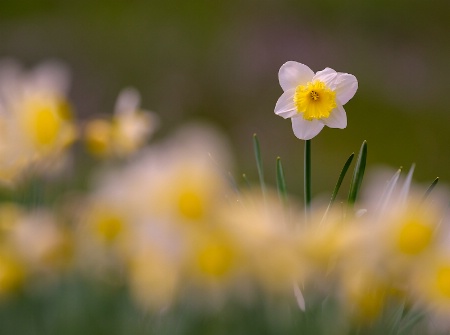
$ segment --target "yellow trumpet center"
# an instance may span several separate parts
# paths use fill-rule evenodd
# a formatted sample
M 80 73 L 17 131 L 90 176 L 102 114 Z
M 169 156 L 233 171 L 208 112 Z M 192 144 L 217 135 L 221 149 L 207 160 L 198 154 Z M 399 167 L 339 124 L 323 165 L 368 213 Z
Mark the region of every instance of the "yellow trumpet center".
M 192 220 L 199 220 L 203 218 L 206 210 L 205 205 L 205 199 L 199 191 L 186 189 L 182 191 L 179 195 L 178 202 L 178 208 L 179 212 L 184 218 Z
M 305 85 L 301 85 L 297 86 L 294 96 L 294 102 L 298 113 L 302 113 L 305 120 L 311 121 L 315 119 L 319 119 L 328 118 L 332 110 L 337 107 L 336 100 L 336 93 L 327 87 L 325 83 L 319 80 L 312 81 L 314 82 L 309 82 Z
M 411 220 L 403 224 L 399 232 L 397 243 L 399 250 L 403 253 L 411 255 L 416 255 L 420 253 L 428 247 L 432 243 L 433 237 L 433 229 L 431 226 L 415 220 Z
M 105 213 L 97 213 L 98 217 L 96 218 L 95 227 L 95 232 L 100 240 L 106 243 L 111 243 L 116 240 L 119 236 L 125 229 L 125 222 L 123 218 L 116 214 L 104 212 Z
M 199 250 L 197 257 L 197 263 L 200 270 L 204 275 L 215 278 L 219 278 L 225 276 L 229 272 L 232 267 L 234 260 L 234 255 L 233 251 L 230 246 L 227 245 L 223 242 L 212 241 L 209 242 Z
M 28 124 L 27 124 L 29 133 L 32 137 L 35 143 L 40 147 L 45 146 L 52 145 L 57 138 L 60 130 L 61 130 L 62 121 L 60 117 L 54 107 L 50 105 L 38 105 L 33 107 L 35 109 L 30 109 L 30 113 L 27 120 Z
M 436 275 L 436 283 L 435 281 L 436 288 L 440 294 L 442 296 L 446 298 L 450 298 L 450 265 L 444 265 L 439 268 Z

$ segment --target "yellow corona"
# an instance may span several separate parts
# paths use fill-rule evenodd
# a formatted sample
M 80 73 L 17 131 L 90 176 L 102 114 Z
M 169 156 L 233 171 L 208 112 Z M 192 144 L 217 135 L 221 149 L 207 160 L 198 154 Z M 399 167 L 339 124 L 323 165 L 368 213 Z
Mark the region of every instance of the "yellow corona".
M 332 110 L 337 107 L 336 100 L 336 93 L 327 87 L 325 83 L 319 80 L 312 81 L 314 82 L 309 82 L 305 85 L 298 85 L 295 91 L 294 101 L 297 111 L 302 114 L 304 119 L 310 121 L 317 119 L 321 119 L 328 118 Z

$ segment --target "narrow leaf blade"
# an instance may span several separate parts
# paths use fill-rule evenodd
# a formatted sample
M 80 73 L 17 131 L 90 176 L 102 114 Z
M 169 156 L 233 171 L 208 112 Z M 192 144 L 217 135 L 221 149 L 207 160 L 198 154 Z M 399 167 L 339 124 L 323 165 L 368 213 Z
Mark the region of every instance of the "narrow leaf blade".
M 432 192 L 439 180 L 439 177 L 436 177 L 435 179 L 428 188 L 425 193 L 422 199 L 422 202 L 424 202 L 428 197 L 431 192 Z
M 354 157 L 354 153 L 352 153 L 347 160 L 344 165 L 341 171 L 333 192 L 328 206 L 323 217 L 322 222 L 325 221 L 326 218 L 333 205 L 338 193 L 342 183 L 351 164 Z
M 329 205 L 330 209 L 333 204 L 336 198 L 339 191 L 341 185 L 351 164 L 354 157 L 354 153 L 352 153 L 347 160 L 344 165 L 342 169 L 335 187 L 333 192 L 331 198 Z
M 421 321 L 422 321 L 425 315 L 421 312 L 417 311 L 410 311 L 403 319 L 403 321 L 397 333 L 397 335 L 405 335 L 410 334 L 411 330 Z
M 276 164 L 276 177 L 278 193 L 282 201 L 286 202 L 287 200 L 287 195 L 285 179 L 281 161 L 281 157 L 277 157 Z
M 263 165 L 259 140 L 256 133 L 253 136 L 253 143 L 254 151 L 257 167 L 257 168 L 260 184 L 263 194 L 265 194 L 265 185 L 264 176 Z
M 353 176 L 352 180 L 348 199 L 348 203 L 350 206 L 354 204 L 358 195 L 363 179 L 365 170 L 367 154 L 367 143 L 365 140 L 362 144 L 358 157 Z

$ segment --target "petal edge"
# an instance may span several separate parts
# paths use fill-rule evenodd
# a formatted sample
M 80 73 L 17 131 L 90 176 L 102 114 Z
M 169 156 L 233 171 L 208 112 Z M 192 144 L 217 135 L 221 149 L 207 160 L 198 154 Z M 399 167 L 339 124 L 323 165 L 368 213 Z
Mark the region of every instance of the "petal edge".
M 301 63 L 293 61 L 288 61 L 281 66 L 278 74 L 279 80 L 280 85 L 284 91 L 286 91 L 297 87 L 298 85 L 305 84 L 310 81 L 311 81 L 314 76 L 314 72 L 307 66 Z
M 296 107 L 293 99 L 295 92 L 294 88 L 291 90 L 285 91 L 280 97 L 277 102 L 274 110 L 275 114 L 280 116 L 286 119 L 295 116 L 297 113 Z
M 301 116 L 291 118 L 293 131 L 295 136 L 300 139 L 307 140 L 311 139 L 317 135 L 324 127 L 324 123 L 318 120 L 314 120 L 310 121 L 306 120 Z
M 342 129 L 346 128 L 347 124 L 347 118 L 346 113 L 344 109 L 341 105 L 338 105 L 337 108 L 333 109 L 331 112 L 329 117 L 325 119 L 326 118 L 322 119 L 322 122 L 327 126 L 331 128 L 337 128 Z

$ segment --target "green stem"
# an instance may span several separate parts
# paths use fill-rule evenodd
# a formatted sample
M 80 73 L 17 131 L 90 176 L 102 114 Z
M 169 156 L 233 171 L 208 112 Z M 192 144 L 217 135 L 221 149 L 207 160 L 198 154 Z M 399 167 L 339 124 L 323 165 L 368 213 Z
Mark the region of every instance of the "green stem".
M 306 222 L 308 222 L 310 218 L 310 214 L 311 210 L 310 208 L 311 200 L 311 144 L 310 140 L 306 140 L 305 142 L 304 159 L 304 188 L 305 218 Z
M 254 152 L 256 161 L 259 179 L 263 197 L 265 197 L 266 192 L 266 188 L 264 178 L 263 165 L 260 147 L 259 140 L 256 133 L 255 135 L 254 133 L 253 138 Z

